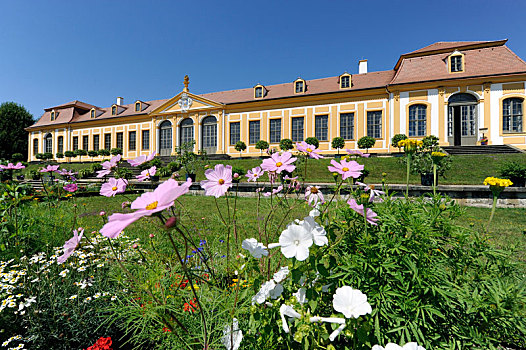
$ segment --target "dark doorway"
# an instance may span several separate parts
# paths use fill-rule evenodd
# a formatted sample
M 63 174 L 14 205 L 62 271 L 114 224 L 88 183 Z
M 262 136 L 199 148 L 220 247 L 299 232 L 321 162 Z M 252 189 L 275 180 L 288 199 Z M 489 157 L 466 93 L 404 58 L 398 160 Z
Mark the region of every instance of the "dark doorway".
M 475 96 L 464 93 L 460 93 L 451 96 L 448 101 L 448 140 L 450 144 L 455 146 L 470 145 L 476 145 L 478 128 L 477 115 L 477 108 L 478 101 Z

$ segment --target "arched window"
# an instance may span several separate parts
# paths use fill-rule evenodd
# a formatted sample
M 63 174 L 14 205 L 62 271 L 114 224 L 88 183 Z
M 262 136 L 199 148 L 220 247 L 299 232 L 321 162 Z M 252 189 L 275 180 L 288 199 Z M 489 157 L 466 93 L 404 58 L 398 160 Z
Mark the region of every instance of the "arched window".
M 58 136 L 57 143 L 57 152 L 59 153 L 63 153 L 64 151 L 64 147 L 63 136 Z
M 202 149 L 209 153 L 215 153 L 217 146 L 217 119 L 213 116 L 206 116 L 202 121 Z
M 116 115 L 117 113 L 117 108 L 116 106 L 112 106 L 111 113 L 112 115 Z
M 503 100 L 502 107 L 503 105 L 503 113 L 502 111 L 503 119 L 503 132 L 522 132 L 523 130 L 522 122 L 523 118 L 523 99 L 519 98 L 508 98 Z
M 426 136 L 426 132 L 427 128 L 426 129 L 427 115 L 427 106 L 423 104 L 416 104 L 409 107 L 409 121 L 408 136 L 415 137 Z
M 194 125 L 192 118 L 185 118 L 180 124 L 180 145 L 181 145 L 187 142 L 191 142 L 194 138 Z
M 53 153 L 52 140 L 52 135 L 48 133 L 45 137 L 44 149 L 45 153 Z
M 259 85 L 254 88 L 254 97 L 257 98 L 262 98 L 264 94 L 263 87 L 264 86 Z
M 172 151 L 172 125 L 170 121 L 166 120 L 159 125 L 159 147 L 161 156 L 170 156 Z

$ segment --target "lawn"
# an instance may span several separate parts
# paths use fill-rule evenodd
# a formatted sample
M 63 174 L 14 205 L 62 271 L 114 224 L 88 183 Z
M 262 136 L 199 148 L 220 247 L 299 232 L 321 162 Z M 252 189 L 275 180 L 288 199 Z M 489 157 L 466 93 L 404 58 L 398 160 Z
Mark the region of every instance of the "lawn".
M 497 176 L 499 167 L 503 164 L 509 161 L 515 161 L 526 164 L 526 154 L 496 154 L 494 155 L 453 155 L 451 169 L 445 174 L 447 177 L 439 179 L 439 184 L 455 184 L 480 185 L 487 176 Z M 405 183 L 406 166 L 400 162 L 400 158 L 394 157 L 373 157 L 369 158 L 362 158 L 358 160 L 370 173 L 366 180 L 368 183 L 382 183 L 382 174 L 386 173 L 386 182 L 394 184 Z M 333 182 L 332 175 L 328 172 L 327 167 L 330 163 L 331 159 L 327 158 L 319 160 L 309 160 L 307 182 L 315 182 L 328 183 Z M 226 161 L 210 161 L 211 165 L 222 163 L 243 168 L 245 171 L 261 164 L 261 159 L 239 159 L 233 158 Z M 68 164 L 66 163 L 62 166 L 68 169 L 78 170 L 87 167 L 91 167 L 92 163 L 74 163 Z M 420 180 L 419 176 L 411 175 L 410 182 L 414 184 L 419 184 Z M 36 170 L 40 166 L 36 164 L 32 164 L 24 171 Z M 198 173 L 197 181 L 204 179 L 203 170 Z

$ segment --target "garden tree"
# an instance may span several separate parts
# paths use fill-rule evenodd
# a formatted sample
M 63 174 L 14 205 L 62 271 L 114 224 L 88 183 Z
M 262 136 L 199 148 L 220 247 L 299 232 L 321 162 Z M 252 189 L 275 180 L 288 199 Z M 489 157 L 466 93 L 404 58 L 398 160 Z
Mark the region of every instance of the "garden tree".
M 33 116 L 22 106 L 13 102 L 5 102 L 0 105 L 0 158 L 11 159 L 12 153 L 20 153 L 24 155 L 28 155 L 28 142 L 27 133 L 24 129 L 30 126 L 34 123 Z
M 44 153 L 42 159 L 45 160 L 49 160 L 53 159 L 53 154 L 49 152 L 45 152 L 47 153 Z
M 246 145 L 243 141 L 238 141 L 235 145 L 235 149 L 240 152 L 240 158 L 241 156 L 241 152 L 245 150 L 246 150 L 247 146 Z
M 334 137 L 331 143 L 332 148 L 334 148 L 338 150 L 338 156 L 339 154 L 339 150 L 345 147 L 345 140 L 341 137 Z
M 71 162 L 71 158 L 75 158 L 77 156 L 75 152 L 73 151 L 67 151 L 63 154 L 66 155 L 64 156 L 68 158 L 68 162 Z
M 92 150 L 88 151 L 89 158 L 90 156 L 92 159 L 93 162 L 93 158 L 97 156 L 98 156 L 98 151 Z
M 256 144 L 255 148 L 260 150 L 260 155 L 262 155 L 262 151 L 269 148 L 269 144 L 268 142 L 263 140 L 259 140 Z
M 280 141 L 280 149 L 284 151 L 287 151 L 293 148 L 294 146 L 292 140 L 285 138 Z
M 399 141 L 404 140 L 408 138 L 405 134 L 395 134 L 391 140 L 391 146 L 399 149 L 399 153 L 401 150 L 401 149 L 398 145 Z
M 315 137 L 310 137 L 306 138 L 305 142 L 308 144 L 315 146 L 317 149 L 319 146 L 319 142 L 317 138 Z
M 57 152 L 55 156 L 56 156 L 57 159 L 61 159 L 64 158 L 64 154 L 60 152 Z
M 42 153 L 37 153 L 35 156 L 35 158 L 39 160 L 43 160 L 44 158 L 44 154 Z
M 121 154 L 122 156 L 123 152 L 121 148 L 112 148 L 110 151 L 111 155 L 116 156 L 120 154 Z
M 23 161 L 25 157 L 24 156 L 23 154 L 19 153 L 14 153 L 12 156 L 12 160 L 17 162 L 19 161 Z
M 104 157 L 105 157 L 110 155 L 110 151 L 106 149 L 101 149 L 98 151 L 98 155 L 102 157 L 104 161 Z
M 77 149 L 75 152 L 75 154 L 79 156 L 79 160 L 81 163 L 82 156 L 85 156 L 89 153 L 83 149 Z
M 376 142 L 376 139 L 372 137 L 368 136 L 364 136 L 358 140 L 358 147 L 361 149 L 366 149 L 367 154 L 368 153 L 368 149 L 374 146 Z

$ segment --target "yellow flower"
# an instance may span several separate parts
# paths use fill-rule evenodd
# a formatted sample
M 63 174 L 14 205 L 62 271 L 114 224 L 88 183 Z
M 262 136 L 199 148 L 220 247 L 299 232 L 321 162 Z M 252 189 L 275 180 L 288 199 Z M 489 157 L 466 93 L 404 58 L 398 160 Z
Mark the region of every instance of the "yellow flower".
M 432 157 L 445 157 L 446 155 L 445 153 L 441 152 L 432 152 Z
M 491 187 L 500 187 L 504 188 L 513 185 L 513 183 L 508 179 L 501 179 L 493 177 L 487 177 L 484 181 L 484 185 L 488 185 Z

